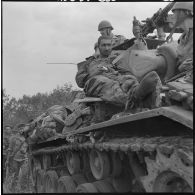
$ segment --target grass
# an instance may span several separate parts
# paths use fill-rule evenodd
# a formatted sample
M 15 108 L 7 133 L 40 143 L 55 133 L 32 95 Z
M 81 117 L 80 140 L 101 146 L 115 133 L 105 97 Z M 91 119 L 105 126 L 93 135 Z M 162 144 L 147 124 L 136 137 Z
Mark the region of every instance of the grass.
M 32 178 L 30 175 L 28 178 L 28 174 L 24 174 L 21 179 L 18 177 L 14 178 L 14 173 L 12 174 L 10 174 L 7 178 L 3 184 L 3 193 L 33 193 Z

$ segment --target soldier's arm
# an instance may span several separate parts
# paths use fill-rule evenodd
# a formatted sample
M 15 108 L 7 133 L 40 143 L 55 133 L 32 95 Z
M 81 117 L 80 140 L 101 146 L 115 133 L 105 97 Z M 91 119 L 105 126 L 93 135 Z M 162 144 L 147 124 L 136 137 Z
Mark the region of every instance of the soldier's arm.
M 89 76 L 87 69 L 87 67 L 92 60 L 90 59 L 86 61 L 84 61 L 82 62 L 77 64 L 78 70 L 78 71 L 75 78 L 77 84 L 80 88 L 84 88 L 84 86 L 88 78 L 88 74 Z
M 11 154 L 14 150 L 15 146 L 15 141 L 14 136 L 11 136 L 9 140 L 9 148 L 8 149 L 10 152 Z
M 15 144 L 15 140 L 13 136 L 11 136 L 9 140 L 9 146 L 7 152 L 7 162 L 9 163 L 11 157 L 13 157 L 13 155 Z
M 178 70 L 181 72 L 188 71 L 193 69 L 193 59 L 192 58 L 188 58 L 182 62 L 178 67 Z

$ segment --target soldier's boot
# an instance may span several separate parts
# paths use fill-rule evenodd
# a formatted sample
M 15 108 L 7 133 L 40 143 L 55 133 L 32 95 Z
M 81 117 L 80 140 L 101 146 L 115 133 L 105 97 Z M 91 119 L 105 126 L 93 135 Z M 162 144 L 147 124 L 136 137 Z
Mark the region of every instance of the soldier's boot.
M 161 81 L 158 75 L 155 71 L 152 71 L 145 75 L 143 79 L 141 80 L 140 84 L 135 86 L 135 87 L 130 89 L 129 94 L 128 100 L 126 105 L 126 109 L 135 107 L 139 107 L 142 103 L 143 104 L 144 99 L 148 99 L 147 100 L 150 105 L 146 107 L 152 108 L 159 107 L 160 105 L 160 91 L 162 86 Z

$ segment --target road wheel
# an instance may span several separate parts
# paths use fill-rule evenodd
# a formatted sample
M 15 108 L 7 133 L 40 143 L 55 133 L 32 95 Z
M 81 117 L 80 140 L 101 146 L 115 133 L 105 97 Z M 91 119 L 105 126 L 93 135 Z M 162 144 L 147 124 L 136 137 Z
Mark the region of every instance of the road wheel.
M 109 176 L 110 172 L 110 163 L 108 155 L 107 156 L 106 152 L 102 152 L 95 150 L 91 150 L 90 155 L 90 165 L 93 176 L 98 180 L 104 179 L 105 178 Z
M 96 181 L 96 180 L 91 172 L 91 171 L 91 170 L 84 173 L 86 178 L 89 183 L 91 183 L 95 181 Z
M 77 187 L 76 192 L 79 193 L 98 193 L 98 191 L 96 187 L 91 183 L 83 183 L 85 184 L 81 184 Z
M 87 181 L 85 178 L 82 174 L 75 174 L 77 175 L 73 175 L 72 178 L 76 184 L 77 186 L 81 184 L 88 182 Z
M 32 171 L 33 181 L 37 180 L 36 179 L 36 174 L 37 170 L 41 169 L 41 162 L 36 158 L 32 158 L 31 163 Z
M 80 162 L 79 153 L 75 152 L 68 151 L 70 152 L 68 152 L 66 158 L 67 160 L 67 167 L 71 175 L 76 174 L 80 172 Z
M 86 171 L 90 170 L 89 157 L 87 151 L 83 151 L 82 156 L 81 164 L 82 170 L 83 171 L 85 172 Z
M 58 177 L 56 172 L 54 171 L 47 171 L 44 178 L 45 186 L 44 184 L 45 188 L 45 192 L 48 193 L 55 193 L 57 190 L 57 185 Z
M 177 174 L 173 172 L 169 171 L 165 171 L 161 173 L 160 174 L 155 181 L 154 186 L 154 192 L 192 192 L 192 190 L 188 183 L 182 178 Z
M 112 161 L 112 174 L 111 172 L 112 176 L 116 177 L 120 175 L 122 171 L 122 163 L 118 154 L 119 153 L 112 153 L 112 157 L 111 155 Z
M 38 169 L 36 172 L 36 185 L 37 193 L 43 193 L 44 191 L 44 177 L 45 171 L 41 169 Z
M 37 158 L 33 158 L 33 164 L 36 170 L 37 169 L 41 169 L 41 163 L 39 159 Z
M 121 176 L 120 177 L 116 177 L 112 178 L 112 185 L 114 188 L 116 192 L 120 192 L 122 193 L 126 192 L 130 192 L 131 188 L 130 182 L 131 183 L 129 179 L 128 181 L 128 178 Z
M 93 183 L 98 190 L 98 191 L 102 193 L 103 192 L 108 192 L 106 193 L 115 192 L 114 188 L 113 187 L 110 183 L 105 180 L 100 180 L 102 181 L 97 181 Z
M 51 166 L 51 157 L 48 155 L 43 155 L 43 169 L 46 170 Z
M 76 192 L 76 187 L 75 183 L 72 178 L 71 176 L 62 176 L 58 181 L 58 188 L 57 192 L 60 193 L 64 192 L 71 193 Z
M 64 176 L 70 176 L 68 169 L 64 168 L 65 169 L 61 169 L 59 172 L 59 177 Z

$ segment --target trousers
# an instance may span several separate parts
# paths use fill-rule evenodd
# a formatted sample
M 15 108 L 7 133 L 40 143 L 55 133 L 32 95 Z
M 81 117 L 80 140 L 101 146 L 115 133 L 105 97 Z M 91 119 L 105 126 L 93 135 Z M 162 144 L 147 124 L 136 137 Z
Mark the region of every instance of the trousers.
M 91 78 L 87 81 L 85 85 L 84 90 L 87 96 L 95 97 L 99 97 L 105 101 L 109 102 L 109 103 L 117 105 L 123 107 L 125 106 L 128 99 L 128 96 L 129 92 L 134 90 L 139 83 L 134 75 L 117 75 L 109 73 L 107 73 L 102 75 L 97 75 Z

